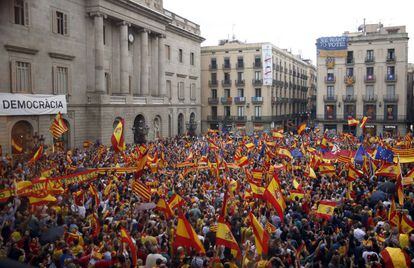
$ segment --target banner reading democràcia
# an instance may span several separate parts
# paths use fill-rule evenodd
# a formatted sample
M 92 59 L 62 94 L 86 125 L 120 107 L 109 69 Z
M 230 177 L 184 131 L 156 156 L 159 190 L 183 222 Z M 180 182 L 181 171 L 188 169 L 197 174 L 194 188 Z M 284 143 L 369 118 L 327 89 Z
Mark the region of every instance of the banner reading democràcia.
M 318 56 L 323 57 L 346 57 L 347 53 L 348 45 L 348 36 L 335 36 L 331 37 L 321 37 L 317 39 L 317 43 L 316 43 L 318 54 Z
M 0 116 L 17 115 L 38 115 L 55 114 L 59 113 L 66 114 L 67 112 L 67 104 L 65 95 L 54 95 L 32 94 L 22 94 L 0 93 Z

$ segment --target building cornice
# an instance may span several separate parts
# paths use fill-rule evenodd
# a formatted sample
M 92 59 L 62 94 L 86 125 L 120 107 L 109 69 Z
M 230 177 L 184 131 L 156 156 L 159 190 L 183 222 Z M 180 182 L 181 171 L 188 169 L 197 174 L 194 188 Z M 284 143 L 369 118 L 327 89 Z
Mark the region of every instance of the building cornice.
M 4 46 L 7 51 L 21 53 L 33 55 L 37 54 L 40 51 L 37 49 L 30 48 L 18 46 L 14 45 L 6 44 Z
M 197 35 L 185 30 L 171 24 L 170 24 L 166 26 L 166 30 L 168 31 L 176 34 L 187 38 L 199 43 L 202 43 L 206 39 L 202 37 L 198 35 Z
M 73 60 L 75 57 L 76 56 L 64 54 L 60 53 L 50 52 L 48 53 L 51 58 L 55 58 L 65 60 Z

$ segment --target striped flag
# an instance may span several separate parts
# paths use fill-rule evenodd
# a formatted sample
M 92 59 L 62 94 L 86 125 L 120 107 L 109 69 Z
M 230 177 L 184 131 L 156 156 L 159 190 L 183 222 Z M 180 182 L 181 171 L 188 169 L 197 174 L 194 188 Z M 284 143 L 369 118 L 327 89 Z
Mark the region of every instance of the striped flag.
M 257 219 L 254 215 L 254 214 L 250 212 L 249 215 L 250 223 L 253 230 L 253 231 L 257 253 L 260 255 L 265 254 L 267 254 L 268 250 L 268 244 L 270 237 L 270 236 L 266 229 L 264 229 Z
M 13 137 L 11 140 L 12 150 L 14 154 L 19 154 L 23 152 L 23 147 L 17 143 L 14 139 Z
M 132 182 L 132 192 L 143 199 L 143 201 L 149 202 L 151 199 L 151 190 L 145 185 L 140 182 L 135 180 L 135 181 Z
M 307 126 L 305 121 L 303 124 L 302 122 L 301 126 L 300 124 L 297 130 L 297 132 L 300 136 L 305 130 Z
M 406 268 L 410 267 L 410 258 L 408 254 L 403 250 L 400 248 L 387 247 L 381 251 L 380 255 L 382 258 L 384 265 L 383 267 L 388 268 Z
M 33 156 L 29 161 L 28 163 L 30 164 L 34 164 L 43 154 L 43 145 L 40 145 L 39 147 Z
M 333 201 L 322 200 L 321 202 L 320 200 L 316 213 L 316 217 L 317 215 L 320 219 L 321 218 L 329 220 L 332 216 L 337 205 L 337 203 Z
M 130 235 L 126 229 L 122 227 L 120 231 L 121 235 L 121 241 L 129 246 L 130 250 L 130 257 L 131 255 L 132 263 L 133 267 L 136 267 L 137 263 L 137 251 L 136 246 Z
M 114 150 L 116 152 L 121 152 L 125 150 L 124 131 L 124 119 L 120 119 L 116 127 L 115 128 L 111 138 L 111 142 Z
M 182 215 L 181 214 L 178 218 L 177 228 L 176 226 L 174 234 L 174 240 L 173 244 L 174 248 L 177 248 L 178 246 L 182 246 L 186 248 L 191 248 L 195 249 L 198 253 L 203 254 L 205 254 L 205 249 L 198 236 L 191 225 L 186 218 Z
M 366 124 L 368 120 L 368 117 L 365 116 L 361 119 L 360 124 L 360 128 L 363 129 L 364 129 Z
M 50 131 L 53 137 L 56 139 L 60 138 L 63 134 L 69 130 L 64 121 L 60 112 L 56 115 L 56 116 L 50 128 Z
M 233 235 L 229 226 L 225 221 L 224 219 L 220 217 L 218 221 L 216 236 L 216 244 L 217 246 L 221 245 L 225 247 L 230 249 L 233 256 L 236 257 L 241 257 L 241 251 L 236 240 Z
M 348 126 L 358 126 L 359 123 L 360 122 L 352 117 L 349 117 L 348 120 Z

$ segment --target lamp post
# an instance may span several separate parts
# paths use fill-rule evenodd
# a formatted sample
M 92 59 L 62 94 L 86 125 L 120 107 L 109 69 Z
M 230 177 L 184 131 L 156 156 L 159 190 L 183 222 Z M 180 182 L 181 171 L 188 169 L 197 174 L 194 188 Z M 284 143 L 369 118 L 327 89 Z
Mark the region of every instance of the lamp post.
M 187 123 L 186 124 L 186 128 L 189 136 L 195 136 L 196 128 L 197 130 L 197 124 L 198 126 L 197 122 L 191 120 Z

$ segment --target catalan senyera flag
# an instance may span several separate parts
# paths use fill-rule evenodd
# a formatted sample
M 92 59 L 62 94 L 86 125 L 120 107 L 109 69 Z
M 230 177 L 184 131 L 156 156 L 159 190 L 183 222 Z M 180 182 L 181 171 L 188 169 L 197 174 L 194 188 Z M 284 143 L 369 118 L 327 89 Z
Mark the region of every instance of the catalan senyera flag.
M 384 268 L 409 268 L 411 264 L 411 261 L 409 256 L 405 251 L 400 248 L 387 247 L 380 252 L 380 257 L 381 255 L 384 264 Z
M 221 245 L 225 247 L 230 249 L 233 256 L 239 258 L 241 257 L 241 251 L 236 240 L 235 239 L 232 233 L 230 228 L 223 218 L 220 217 L 218 221 L 217 227 L 216 238 L 216 245 L 219 246 Z
M 363 129 L 364 129 L 366 124 L 368 120 L 368 117 L 365 116 L 361 119 L 360 124 L 360 128 Z
M 62 117 L 61 113 L 59 112 L 54 119 L 54 120 L 51 126 L 50 127 L 50 131 L 53 137 L 56 139 L 60 138 L 63 134 L 69 130 Z
M 404 213 L 401 217 L 400 226 L 400 232 L 403 233 L 408 234 L 412 231 L 414 230 L 414 221 L 408 218 L 409 217 L 405 214 Z
M 136 267 L 137 263 L 137 251 L 136 246 L 130 235 L 126 229 L 122 227 L 120 230 L 121 237 L 121 241 L 129 246 L 130 250 L 130 253 L 133 267 Z
M 14 139 L 13 137 L 11 140 L 12 150 L 14 154 L 19 154 L 23 152 L 23 147 L 17 143 Z
M 171 218 L 174 214 L 173 210 L 171 208 L 167 202 L 162 198 L 160 198 L 156 205 L 156 209 L 161 211 L 165 214 L 167 218 Z
M 279 189 L 279 185 L 275 179 L 273 177 L 271 181 L 265 190 L 264 194 L 263 195 L 264 199 L 268 202 L 274 207 L 278 214 L 282 222 L 284 221 L 284 211 L 286 208 L 286 206 L 283 195 Z
M 348 167 L 348 178 L 347 176 L 348 181 L 354 181 L 358 178 L 360 178 L 363 174 L 362 172 L 358 170 L 351 164 Z
M 173 194 L 175 195 L 171 196 L 170 200 L 168 202 L 169 205 L 172 210 L 174 210 L 176 207 L 184 205 L 185 203 L 184 199 L 179 195 L 177 194 Z
M 313 168 L 311 167 L 309 167 L 309 172 L 308 176 L 311 178 L 316 179 L 317 177 L 315 172 Z
M 348 126 L 358 126 L 359 123 L 360 122 L 352 117 L 349 117 L 348 120 Z
M 140 197 L 143 201 L 148 202 L 151 200 L 151 190 L 145 185 L 139 181 L 135 180 L 132 183 L 132 190 L 134 194 Z
M 111 142 L 114 150 L 116 151 L 114 152 L 121 152 L 125 150 L 124 131 L 124 119 L 120 119 L 116 127 L 115 128 L 111 138 Z
M 298 126 L 297 132 L 300 136 L 305 130 L 307 126 L 305 121 L 304 123 L 303 123 Z
M 257 253 L 260 255 L 265 254 L 267 254 L 268 250 L 268 245 L 270 237 L 270 236 L 266 229 L 265 230 L 251 211 L 249 214 L 250 224 L 253 230 L 253 231 Z
M 178 218 L 178 222 L 176 228 L 175 227 L 174 238 L 173 247 L 176 248 L 180 246 L 187 248 L 192 248 L 199 253 L 204 254 L 205 250 L 203 245 L 198 237 L 197 233 L 194 230 L 191 225 L 186 218 L 182 215 L 181 214 Z
M 321 201 L 320 201 L 316 212 L 315 214 L 317 217 L 329 220 L 332 216 L 337 205 L 337 203 L 333 201 L 323 200 Z
M 30 164 L 34 164 L 43 154 L 43 145 L 40 145 L 36 152 L 35 153 L 29 161 L 28 163 Z

